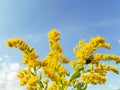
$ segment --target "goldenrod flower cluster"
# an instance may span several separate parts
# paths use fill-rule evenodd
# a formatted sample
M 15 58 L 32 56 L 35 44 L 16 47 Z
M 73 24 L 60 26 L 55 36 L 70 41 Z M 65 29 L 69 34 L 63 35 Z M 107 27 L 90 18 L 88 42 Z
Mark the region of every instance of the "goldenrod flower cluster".
M 44 70 L 44 74 L 48 76 L 51 80 L 55 81 L 57 79 L 57 75 L 55 70 L 53 68 L 45 67 L 42 69 Z
M 67 90 L 67 88 L 72 86 L 72 89 L 75 90 L 86 90 L 87 88 L 87 84 L 95 84 L 93 85 L 100 84 L 104 84 L 106 81 L 106 76 L 109 71 L 119 74 L 119 69 L 118 71 L 117 67 L 110 65 L 105 64 L 107 63 L 101 63 L 103 62 L 111 60 L 115 61 L 117 64 L 120 63 L 120 56 L 107 54 L 98 53 L 97 49 L 100 48 L 112 49 L 109 43 L 106 43 L 105 39 L 99 36 L 95 37 L 96 38 L 91 38 L 91 40 L 87 43 L 83 40 L 79 41 L 79 42 L 74 49 L 75 57 L 75 59 L 70 61 L 67 57 L 63 55 L 63 50 L 61 45 L 60 44 L 60 31 L 59 33 L 56 29 L 52 29 L 48 34 L 50 51 L 48 53 L 44 59 L 40 61 L 41 60 L 37 60 L 39 56 L 34 50 L 35 49 L 31 47 L 25 42 L 19 38 L 15 38 L 13 39 L 7 40 L 7 46 L 15 48 L 18 48 L 22 53 L 22 55 L 24 59 L 22 62 L 23 64 L 27 65 L 27 68 L 24 68 L 19 71 L 17 75 L 17 76 L 20 80 L 20 86 L 24 86 L 25 85 L 27 86 L 27 90 Z M 72 74 L 65 68 L 64 64 L 70 64 L 74 71 Z M 67 76 L 70 76 L 69 81 L 67 77 Z M 39 74 L 38 71 L 41 70 L 41 71 Z M 50 83 L 51 81 L 51 85 Z
M 112 48 L 110 46 L 110 44 L 106 43 L 104 38 L 103 38 L 99 36 L 95 37 L 97 38 L 93 38 L 87 43 L 85 43 L 84 40 L 80 41 L 76 47 L 75 46 L 74 51 L 77 59 L 78 58 L 79 59 L 79 63 L 84 64 L 89 64 L 91 61 L 95 63 L 93 60 L 94 56 L 93 53 L 94 55 L 94 50 L 95 52 L 98 48 L 103 47 L 108 49 Z M 98 62 L 97 60 L 96 62 Z
M 111 71 L 117 74 L 119 74 L 119 70 L 114 66 L 108 66 L 107 69 L 109 71 Z
M 20 78 L 20 85 L 22 86 L 27 85 L 27 90 L 35 90 L 37 89 L 37 85 L 39 82 L 39 78 L 36 74 L 36 68 L 41 66 L 41 62 L 38 60 L 37 59 L 39 56 L 34 52 L 34 48 L 31 47 L 22 40 L 18 38 L 14 38 L 14 39 L 7 40 L 7 46 L 15 48 L 19 48 L 17 49 L 21 50 L 24 60 L 23 59 L 22 63 L 27 65 L 28 67 L 29 68 L 20 70 L 20 73 L 19 71 L 17 77 Z
M 17 77 L 20 78 L 20 85 L 23 86 L 27 84 L 29 79 L 31 78 L 31 77 L 27 69 L 22 69 L 19 73 L 18 71 Z
M 35 67 L 40 65 L 40 61 L 36 60 L 39 56 L 33 51 L 35 49 L 29 46 L 27 45 L 29 44 L 25 44 L 27 43 L 22 40 L 18 38 L 14 38 L 14 39 L 7 40 L 6 45 L 7 43 L 7 46 L 20 49 L 22 52 L 23 57 L 24 59 L 22 63 L 25 64 L 27 64 L 29 68 L 30 67 Z
M 104 84 L 106 82 L 106 78 L 107 72 L 111 71 L 117 74 L 119 74 L 119 70 L 115 67 L 110 65 L 108 67 L 104 62 L 102 65 L 101 60 L 105 61 L 109 60 L 113 60 L 117 63 L 120 63 L 120 56 L 107 54 L 102 54 L 97 52 L 97 49 L 101 47 L 103 47 L 107 49 L 111 49 L 111 48 L 110 44 L 106 43 L 104 38 L 103 38 L 99 36 L 98 36 L 94 38 L 93 38 L 87 43 L 86 44 L 84 40 L 81 40 L 74 49 L 74 52 L 76 56 L 76 60 L 71 61 L 70 65 L 74 68 L 75 71 L 79 71 L 78 70 L 83 67 L 85 68 L 79 72 L 83 75 L 80 76 L 80 81 L 84 82 L 82 83 L 91 84 Z M 73 78 L 75 79 L 79 78 L 77 77 L 78 78 Z
M 51 82 L 53 83 L 48 87 L 48 90 L 58 90 L 57 87 L 57 85 L 55 81 Z
M 49 41 L 50 51 L 46 57 L 42 60 L 40 61 L 36 59 L 39 57 L 34 51 L 34 48 L 31 47 L 22 40 L 18 38 L 14 38 L 14 39 L 7 40 L 7 46 L 15 48 L 17 48 L 22 51 L 22 55 L 24 59 L 22 62 L 22 63 L 27 65 L 27 69 L 23 69 L 17 74 L 18 78 L 20 78 L 20 85 L 22 86 L 27 85 L 27 89 L 30 90 L 35 90 L 39 89 L 43 90 L 47 90 L 47 88 L 53 88 L 51 87 L 55 85 L 51 85 L 50 87 L 46 86 L 48 85 L 48 81 L 47 83 L 43 83 L 41 78 L 43 78 L 39 76 L 41 75 L 37 75 L 37 70 L 42 69 L 44 73 L 44 77 L 52 80 L 56 86 L 55 90 L 57 89 L 59 90 L 67 88 L 69 84 L 69 82 L 66 78 L 65 76 L 67 75 L 68 77 L 69 73 L 68 70 L 64 68 L 64 64 L 65 64 L 69 63 L 69 59 L 67 57 L 63 56 L 63 52 L 62 47 L 59 42 L 60 40 L 60 34 L 56 29 L 52 29 L 48 34 Z
M 106 80 L 107 79 L 103 76 L 96 73 L 94 73 L 90 72 L 92 73 L 87 73 L 82 75 L 81 79 L 87 84 L 104 84 Z
M 66 88 L 68 84 L 64 83 L 60 81 L 61 77 L 60 79 L 61 76 L 65 78 L 63 78 L 61 79 L 65 81 L 64 82 L 68 80 L 64 77 L 66 76 L 64 75 L 69 75 L 69 74 L 68 70 L 64 68 L 63 64 L 65 64 L 69 62 L 69 59 L 62 54 L 63 52 L 62 47 L 59 43 L 60 38 L 60 34 L 56 29 L 52 29 L 48 34 L 49 41 L 50 51 L 47 56 L 43 59 L 42 65 L 43 65 L 42 69 L 43 69 L 45 75 L 51 79 L 52 81 L 56 81 L 53 83 L 56 83 L 56 89 L 54 90 L 61 90 L 60 87 L 61 89 L 63 85 L 65 85 L 66 85 L 66 86 Z M 55 85 L 51 85 L 50 88 L 53 88 L 51 87 Z M 60 84 L 62 85 L 59 85 Z
M 20 78 L 20 86 L 25 86 L 23 85 L 29 84 L 27 86 L 27 90 L 36 90 L 37 88 L 37 84 L 35 83 L 38 83 L 38 79 L 39 80 L 37 76 L 30 75 L 32 74 L 26 69 L 22 69 L 22 71 L 21 69 L 19 73 L 18 71 L 17 77 Z
M 94 73 L 99 73 L 99 75 L 104 76 L 106 76 L 107 72 L 107 65 L 103 63 L 104 64 L 100 64 L 95 67 L 94 67 L 92 71 L 96 72 Z

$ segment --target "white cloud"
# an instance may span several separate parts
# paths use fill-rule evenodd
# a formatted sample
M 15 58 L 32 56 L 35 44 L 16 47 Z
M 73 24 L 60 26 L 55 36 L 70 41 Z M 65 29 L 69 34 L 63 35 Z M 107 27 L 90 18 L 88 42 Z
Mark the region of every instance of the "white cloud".
M 2 59 L 4 58 L 0 57 L 0 61 L 4 60 Z
M 114 86 L 110 84 L 109 87 L 110 87 Z
M 108 88 L 111 90 L 119 90 L 118 87 L 118 86 L 110 84 L 109 83 Z
M 20 67 L 19 63 L 14 63 L 8 62 L 6 59 L 4 62 L 0 63 L 0 69 L 1 67 L 0 74 L 0 90 L 23 90 L 19 88 L 19 81 L 17 77 L 16 76 L 20 68 Z M 9 58 L 9 56 L 4 56 L 7 58 L 5 59 Z
M 120 43 L 120 38 L 118 41 L 119 45 Z
M 7 62 L 10 61 L 10 57 L 7 55 L 4 56 L 4 57 Z

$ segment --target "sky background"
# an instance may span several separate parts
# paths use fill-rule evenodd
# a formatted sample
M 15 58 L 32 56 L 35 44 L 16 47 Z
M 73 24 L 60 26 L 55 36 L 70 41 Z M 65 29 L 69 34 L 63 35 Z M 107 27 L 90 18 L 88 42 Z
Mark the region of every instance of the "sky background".
M 18 79 L 16 78 L 16 74 L 21 67 L 21 60 L 22 62 L 21 52 L 16 49 L 12 49 L 5 46 L 5 40 L 10 39 L 16 37 L 18 37 L 26 41 L 30 46 L 34 47 L 36 52 L 40 55 L 40 59 L 42 59 L 46 56 L 49 51 L 48 40 L 47 35 L 49 31 L 53 28 L 56 28 L 61 34 L 61 41 L 60 41 L 63 48 L 64 55 L 68 56 L 71 60 L 75 58 L 73 51 L 73 49 L 76 45 L 79 40 L 84 39 L 86 40 L 84 41 L 89 41 L 91 37 L 95 37 L 98 35 L 102 36 L 102 37 L 106 38 L 106 42 L 110 43 L 113 49 L 109 50 L 103 49 L 98 50 L 103 53 L 106 53 L 120 55 L 120 0 L 0 0 L 0 90 L 26 90 L 23 88 L 17 88 L 19 87 L 18 83 L 19 83 Z M 118 90 L 120 87 L 120 75 L 112 74 L 113 73 L 108 73 L 107 77 L 107 81 L 105 85 L 95 85 L 97 86 L 90 85 L 87 90 Z M 109 62 L 109 64 L 116 64 L 113 62 Z M 118 65 L 119 70 L 120 69 L 120 65 Z

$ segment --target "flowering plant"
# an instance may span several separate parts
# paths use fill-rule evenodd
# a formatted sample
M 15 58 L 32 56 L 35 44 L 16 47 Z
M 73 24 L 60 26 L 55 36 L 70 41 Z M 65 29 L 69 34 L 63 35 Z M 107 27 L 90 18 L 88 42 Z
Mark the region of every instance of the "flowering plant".
M 83 40 L 79 41 L 79 42 L 74 49 L 75 57 L 75 59 L 73 60 L 69 60 L 65 55 L 64 57 L 62 47 L 60 44 L 60 31 L 59 33 L 56 29 L 52 29 L 48 34 L 50 51 L 49 52 L 46 57 L 42 60 L 38 60 L 39 55 L 34 51 L 34 48 L 30 47 L 27 43 L 19 38 L 15 38 L 13 39 L 7 40 L 6 44 L 10 47 L 17 48 L 21 51 L 22 51 L 22 55 L 24 59 L 21 63 L 26 65 L 26 68 L 21 69 L 18 73 L 17 76 L 20 80 L 20 86 L 24 86 L 26 85 L 27 90 L 67 90 L 69 86 L 70 87 L 74 90 L 86 90 L 88 84 L 95 84 L 93 85 L 99 84 L 103 84 L 106 82 L 106 78 L 107 72 L 111 71 L 117 74 L 119 74 L 119 70 L 114 66 L 110 65 L 107 65 L 107 64 L 100 61 L 104 61 L 113 60 L 117 63 L 116 64 L 120 63 L 120 57 L 116 55 L 105 54 L 99 53 L 98 54 L 97 49 L 102 47 L 108 49 L 112 48 L 111 47 L 110 44 L 106 43 L 104 38 L 98 36 L 94 38 L 90 38 L 92 39 L 88 42 L 87 43 Z M 74 70 L 75 71 L 71 73 L 63 66 L 66 64 L 70 64 L 71 66 Z M 69 79 L 68 77 L 69 75 Z

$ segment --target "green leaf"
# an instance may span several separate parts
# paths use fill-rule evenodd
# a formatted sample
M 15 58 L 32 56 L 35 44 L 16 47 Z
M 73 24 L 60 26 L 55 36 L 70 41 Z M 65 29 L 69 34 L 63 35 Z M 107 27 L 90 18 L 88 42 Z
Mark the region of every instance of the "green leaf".
M 81 76 L 81 75 L 80 71 L 84 69 L 83 65 L 82 67 L 79 68 L 78 71 L 77 71 L 71 76 L 70 81 L 72 81 L 72 80 L 77 78 Z
M 40 73 L 39 78 L 41 81 L 42 77 L 42 73 Z
M 86 90 L 87 88 L 87 84 L 84 84 L 86 85 L 79 90 Z
M 72 81 L 72 80 L 77 78 L 80 77 L 81 73 L 80 74 L 80 70 L 77 71 L 71 76 L 70 81 Z
M 41 88 L 44 88 L 44 86 L 42 82 L 40 81 L 39 80 L 39 84 Z

